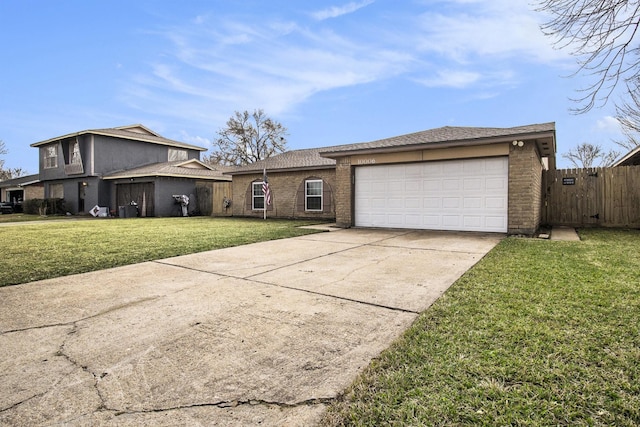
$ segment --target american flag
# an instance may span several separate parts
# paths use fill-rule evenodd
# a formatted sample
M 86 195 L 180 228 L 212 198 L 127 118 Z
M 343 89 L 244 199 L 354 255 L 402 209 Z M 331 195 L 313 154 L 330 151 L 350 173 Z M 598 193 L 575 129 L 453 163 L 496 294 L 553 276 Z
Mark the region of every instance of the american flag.
M 271 197 L 269 185 L 267 176 L 266 169 L 264 169 L 263 174 L 263 185 L 262 185 L 264 197 L 265 206 L 269 206 L 271 203 Z

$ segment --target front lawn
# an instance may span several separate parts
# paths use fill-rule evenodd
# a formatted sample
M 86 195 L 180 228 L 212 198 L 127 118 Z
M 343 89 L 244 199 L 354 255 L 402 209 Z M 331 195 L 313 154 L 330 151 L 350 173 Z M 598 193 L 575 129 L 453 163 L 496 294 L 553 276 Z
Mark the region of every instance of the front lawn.
M 506 239 L 458 281 L 389 349 L 373 362 L 352 386 L 341 401 L 331 407 L 323 424 L 365 426 L 401 425 L 422 426 L 551 426 L 640 425 L 640 231 L 588 229 L 580 232 L 583 242 L 560 242 L 513 238 Z
M 0 286 L 10 285 L 158 259 L 256 242 L 309 234 L 315 231 L 297 228 L 312 222 L 300 221 L 196 217 L 181 218 L 88 219 L 84 220 L 52 221 L 37 224 L 25 223 L 0 227 L 0 242 L 2 249 L 0 260 Z

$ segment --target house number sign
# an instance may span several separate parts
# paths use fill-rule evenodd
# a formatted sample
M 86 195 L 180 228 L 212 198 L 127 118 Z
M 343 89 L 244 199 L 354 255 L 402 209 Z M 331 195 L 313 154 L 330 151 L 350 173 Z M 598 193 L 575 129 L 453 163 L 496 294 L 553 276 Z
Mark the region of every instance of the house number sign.
M 575 185 L 575 177 L 563 177 L 562 180 L 562 184 L 565 185 Z

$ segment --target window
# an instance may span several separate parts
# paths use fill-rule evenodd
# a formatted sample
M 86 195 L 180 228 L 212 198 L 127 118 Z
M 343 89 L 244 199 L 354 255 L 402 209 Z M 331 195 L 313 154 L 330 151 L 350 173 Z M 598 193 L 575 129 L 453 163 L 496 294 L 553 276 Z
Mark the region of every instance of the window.
M 305 183 L 305 211 L 323 211 L 323 180 L 306 180 Z
M 168 161 L 173 161 L 186 160 L 188 159 L 188 155 L 186 150 L 180 149 L 169 148 L 168 153 Z
M 80 150 L 78 141 L 75 141 L 70 147 L 70 164 L 82 164 L 82 161 L 80 155 Z
M 44 148 L 44 169 L 53 168 L 57 168 L 58 165 L 57 160 L 58 157 L 57 152 L 57 145 L 51 145 Z
M 59 184 L 49 184 L 48 187 L 48 197 L 51 198 L 64 198 L 64 189 L 63 184 L 57 183 Z
M 264 201 L 263 182 L 252 182 L 252 210 L 264 210 Z

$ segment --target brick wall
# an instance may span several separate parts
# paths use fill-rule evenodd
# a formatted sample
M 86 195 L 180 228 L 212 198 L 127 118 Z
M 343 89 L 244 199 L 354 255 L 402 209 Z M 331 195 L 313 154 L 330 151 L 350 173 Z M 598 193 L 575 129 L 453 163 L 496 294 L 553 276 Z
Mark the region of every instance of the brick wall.
M 29 185 L 24 187 L 24 200 L 37 199 L 44 199 L 44 184 L 35 184 Z
M 543 167 L 535 143 L 529 141 L 522 147 L 510 145 L 509 161 L 508 234 L 516 234 L 533 235 L 537 230 L 541 222 L 542 173 Z
M 331 220 L 336 218 L 336 203 L 335 199 L 336 173 L 332 168 L 319 170 L 267 173 L 270 187 L 272 203 L 267 209 L 267 217 L 276 218 L 301 218 Z M 246 175 L 233 175 L 233 192 L 232 207 L 234 216 L 257 217 L 263 217 L 264 213 L 262 210 L 251 210 L 251 182 L 262 182 L 262 173 Z M 304 205 L 304 182 L 309 179 L 323 179 L 323 212 L 305 212 Z
M 335 193 L 336 205 L 336 226 L 347 228 L 353 226 L 353 194 L 354 190 L 353 179 L 353 170 L 350 157 L 338 158 L 336 162 L 336 177 L 337 185 Z

